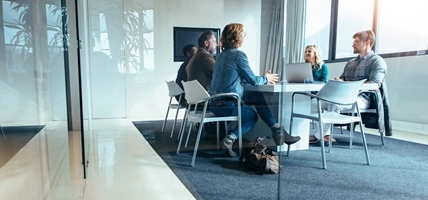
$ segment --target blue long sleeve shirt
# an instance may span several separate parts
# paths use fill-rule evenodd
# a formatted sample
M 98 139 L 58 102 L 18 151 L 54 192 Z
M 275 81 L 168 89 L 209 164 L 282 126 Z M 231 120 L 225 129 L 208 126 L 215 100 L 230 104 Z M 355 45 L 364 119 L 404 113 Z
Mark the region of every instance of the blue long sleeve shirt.
M 220 54 L 216 59 L 215 66 L 213 72 L 213 80 L 212 78 L 210 93 L 212 94 L 234 92 L 238 94 L 242 99 L 244 92 L 244 84 L 259 85 L 268 84 L 268 78 L 264 76 L 256 76 L 252 70 L 249 65 L 248 58 L 244 52 L 235 48 L 228 48 L 223 50 Z

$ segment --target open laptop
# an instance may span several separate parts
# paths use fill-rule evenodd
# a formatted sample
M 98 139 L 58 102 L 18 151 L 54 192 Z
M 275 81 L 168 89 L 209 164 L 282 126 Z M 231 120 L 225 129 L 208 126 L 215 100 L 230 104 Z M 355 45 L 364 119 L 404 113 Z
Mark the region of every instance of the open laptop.
M 314 83 L 312 71 L 312 67 L 310 63 L 290 63 L 285 65 L 286 82 L 291 83 Z

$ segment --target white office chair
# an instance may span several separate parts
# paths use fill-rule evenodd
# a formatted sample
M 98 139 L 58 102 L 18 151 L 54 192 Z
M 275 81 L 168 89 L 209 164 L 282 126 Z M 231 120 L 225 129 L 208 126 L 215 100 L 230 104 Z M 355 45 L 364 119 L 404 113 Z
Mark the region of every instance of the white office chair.
M 186 95 L 188 106 L 187 110 L 181 131 L 180 138 L 177 150 L 177 154 L 179 154 L 180 148 L 182 141 L 185 129 L 187 122 L 191 122 L 189 128 L 187 140 L 188 140 L 190 134 L 194 123 L 200 123 L 198 130 L 197 137 L 192 158 L 191 165 L 193 167 L 195 162 L 197 151 L 201 136 L 204 123 L 217 122 L 217 145 L 218 147 L 219 133 L 219 127 L 218 123 L 222 121 L 226 122 L 231 121 L 238 121 L 239 139 L 239 155 L 241 155 L 242 147 L 242 137 L 241 114 L 241 101 L 239 95 L 235 93 L 226 93 L 218 94 L 210 96 L 210 95 L 197 80 L 193 80 L 186 82 L 182 81 Z M 207 110 L 209 104 L 212 99 L 223 97 L 227 97 L 236 99 L 238 107 L 238 116 L 231 116 L 217 117 L 211 112 Z M 203 110 L 198 110 L 197 108 L 198 104 L 203 104 Z
M 165 118 L 162 128 L 161 132 L 164 132 L 168 116 L 170 109 L 176 109 L 176 112 L 174 120 L 172 127 L 170 138 L 172 139 L 175 128 L 179 111 L 181 109 L 185 108 L 185 106 L 181 105 L 181 102 L 184 100 L 183 97 L 184 92 L 180 87 L 175 81 L 168 81 L 165 83 L 167 83 L 170 99 Z M 172 103 L 173 99 L 177 96 L 179 97 L 178 103 Z
M 297 117 L 311 120 L 318 121 L 319 129 L 321 133 L 321 151 L 323 168 L 326 169 L 326 164 L 325 151 L 323 125 L 325 123 L 335 124 L 333 123 L 346 124 L 351 123 L 351 132 L 353 132 L 353 122 L 359 122 L 361 125 L 361 115 L 357 103 L 356 103 L 358 95 L 362 85 L 367 80 L 355 81 L 341 81 L 329 80 L 317 94 L 315 95 L 309 93 L 299 92 L 294 92 L 292 96 L 292 104 L 290 124 L 290 134 L 292 134 L 293 119 Z M 314 98 L 317 100 L 318 110 L 317 114 L 295 113 L 295 96 L 298 95 L 306 96 L 309 98 Z M 332 104 L 343 105 L 352 105 L 352 110 L 357 111 L 351 115 L 345 115 L 335 112 L 323 112 L 321 108 L 321 102 L 326 102 Z M 365 154 L 367 165 L 370 165 L 370 161 L 367 146 L 364 130 L 360 125 L 360 130 L 362 134 L 363 146 Z M 331 140 L 333 132 L 331 133 L 329 144 L 330 149 L 332 144 Z M 290 148 L 288 146 L 287 155 L 289 155 Z
M 382 94 L 380 94 L 380 91 L 377 95 L 377 91 L 369 90 L 359 91 L 361 92 L 368 92 L 373 94 L 376 103 L 382 103 L 382 97 L 377 96 Z M 361 109 L 360 108 L 360 113 L 374 113 L 378 114 L 379 113 L 378 108 L 378 106 L 375 106 L 375 108 Z M 342 110 L 341 113 L 350 115 L 351 114 L 356 112 L 350 109 L 348 110 Z M 381 137 L 381 141 L 382 147 L 384 144 L 384 134 L 379 128 L 380 139 Z M 349 147 L 352 148 L 352 133 L 350 130 L 350 136 Z M 363 126 L 363 124 L 358 124 L 361 126 Z M 351 127 L 351 128 L 355 128 L 356 127 Z M 343 135 L 342 129 L 341 132 Z M 355 124 L 353 125 L 355 126 Z
M 0 130 L 3 136 L 4 140 L 6 140 L 5 134 L 1 125 L 0 123 Z

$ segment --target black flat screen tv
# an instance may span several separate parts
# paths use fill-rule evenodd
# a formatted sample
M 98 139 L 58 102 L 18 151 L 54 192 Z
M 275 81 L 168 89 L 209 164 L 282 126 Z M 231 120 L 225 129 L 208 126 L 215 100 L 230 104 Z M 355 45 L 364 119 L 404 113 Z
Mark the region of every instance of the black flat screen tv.
M 200 35 L 204 32 L 208 30 L 212 30 L 218 42 L 219 40 L 220 33 L 220 29 L 218 28 L 205 28 L 183 27 L 173 27 L 173 38 L 174 58 L 174 62 L 177 62 L 184 61 L 186 58 L 182 51 L 184 46 L 188 44 L 194 44 L 198 49 L 198 39 Z M 218 46 L 217 49 L 217 53 L 213 56 L 216 57 L 220 52 L 220 50 Z

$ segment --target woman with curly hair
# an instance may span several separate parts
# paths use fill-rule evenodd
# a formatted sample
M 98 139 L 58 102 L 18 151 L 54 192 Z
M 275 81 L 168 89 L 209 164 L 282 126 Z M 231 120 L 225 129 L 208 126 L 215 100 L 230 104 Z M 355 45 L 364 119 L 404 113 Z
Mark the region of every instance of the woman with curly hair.
M 273 116 L 261 92 L 244 92 L 244 84 L 256 85 L 273 84 L 278 82 L 278 74 L 272 74 L 268 71 L 262 76 L 256 76 L 251 69 L 246 54 L 237 48 L 242 46 L 245 37 L 244 26 L 238 23 L 233 23 L 225 26 L 220 37 L 220 44 L 222 51 L 216 60 L 211 85 L 210 93 L 213 94 L 235 92 L 241 97 L 243 104 L 241 108 L 242 135 L 247 132 L 256 124 L 259 116 L 271 129 L 273 139 L 277 145 L 282 145 L 284 142 L 290 145 L 295 143 L 300 140 L 299 136 L 294 137 L 288 134 L 283 127 L 281 127 Z M 217 116 L 237 115 L 237 108 L 236 101 L 228 99 L 217 99 L 211 103 L 210 108 L 213 113 Z M 226 155 L 233 156 L 237 155 L 232 151 L 233 142 L 238 138 L 238 130 L 235 126 L 234 130 L 230 131 L 222 141 L 222 146 L 226 151 Z M 254 105 L 256 109 L 255 111 L 250 105 Z

